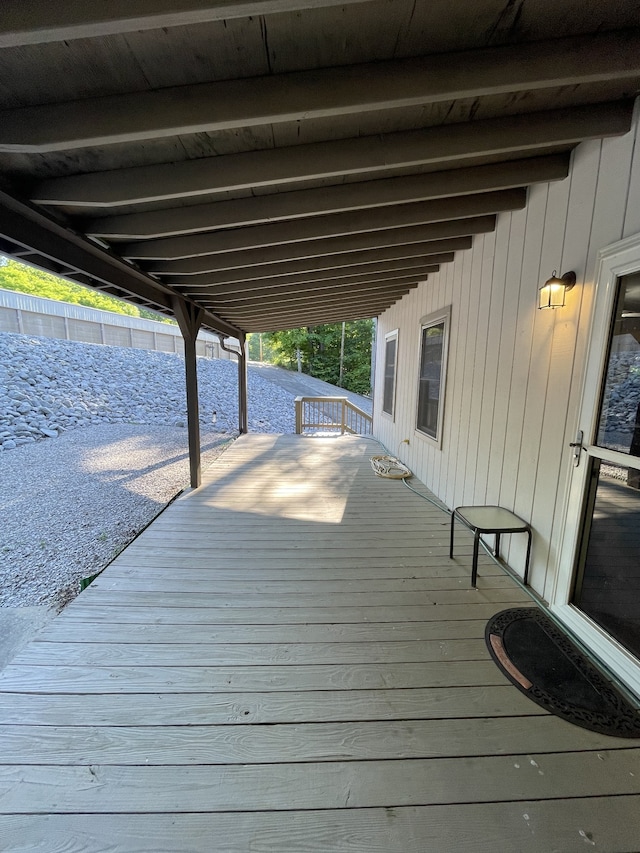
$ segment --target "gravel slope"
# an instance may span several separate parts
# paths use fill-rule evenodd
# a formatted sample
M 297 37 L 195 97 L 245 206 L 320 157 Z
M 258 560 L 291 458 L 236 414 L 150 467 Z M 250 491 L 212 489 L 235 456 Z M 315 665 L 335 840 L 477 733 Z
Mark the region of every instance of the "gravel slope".
M 57 609 L 78 593 L 80 579 L 100 570 L 188 484 L 189 472 L 186 429 L 176 427 L 107 424 L 81 428 L 67 432 L 55 439 L 21 446 L 0 455 L 0 607 L 47 605 Z M 203 467 L 211 463 L 232 440 L 231 436 L 209 433 L 202 437 Z

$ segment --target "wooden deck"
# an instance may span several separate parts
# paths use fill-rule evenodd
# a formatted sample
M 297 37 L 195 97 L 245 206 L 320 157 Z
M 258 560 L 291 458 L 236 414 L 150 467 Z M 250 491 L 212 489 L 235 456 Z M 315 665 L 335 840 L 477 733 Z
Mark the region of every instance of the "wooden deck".
M 178 499 L 6 669 L 0 683 L 0 849 L 5 851 L 166 853 L 170 851 L 402 853 L 640 851 L 640 743 L 596 735 L 546 714 L 507 683 L 489 657 L 482 639 L 486 620 L 495 611 L 530 600 L 486 557 L 481 557 L 478 591 L 469 589 L 471 536 L 459 529 L 456 561 L 447 560 L 448 518 L 397 482 L 374 477 L 367 458 L 378 446 L 364 439 L 244 436 L 206 472 L 203 487 Z

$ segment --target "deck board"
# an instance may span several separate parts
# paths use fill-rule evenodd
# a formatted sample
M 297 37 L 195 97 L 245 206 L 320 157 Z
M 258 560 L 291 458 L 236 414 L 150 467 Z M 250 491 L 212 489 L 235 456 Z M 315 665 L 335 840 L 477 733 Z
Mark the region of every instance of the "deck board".
M 368 608 L 413 606 L 422 607 L 452 604 L 458 606 L 464 603 L 473 606 L 479 603 L 527 604 L 528 600 L 516 586 L 503 589 L 488 588 L 449 590 L 412 590 L 405 592 L 344 592 L 340 593 L 316 592 L 303 593 L 287 592 L 269 593 L 265 592 L 255 593 L 249 588 L 246 592 L 227 595 L 203 591 L 193 588 L 188 591 L 171 592 L 171 600 L 178 606 L 186 607 L 242 609 L 338 607 Z M 138 591 L 127 589 L 111 591 L 107 578 L 94 590 L 87 589 L 87 606 L 96 601 L 103 606 L 111 604 L 120 606 L 129 604 L 154 608 L 166 604 L 167 592 L 148 589 Z
M 589 795 L 640 794 L 640 778 L 635 774 L 640 758 L 640 750 L 614 750 L 598 754 L 589 752 L 538 756 L 538 761 L 526 755 L 467 758 L 464 775 L 460 773 L 459 761 L 451 758 L 404 761 L 329 762 L 322 764 L 285 763 L 214 768 L 202 763 L 195 767 L 146 767 L 142 773 L 139 768 L 102 766 L 52 768 L 40 766 L 0 768 L 0 786 L 10 789 L 3 805 L 16 813 L 46 810 L 50 813 L 175 812 L 234 812 L 322 808 L 329 809 L 439 805 L 458 800 L 484 802 L 566 798 Z M 487 775 L 494 780 L 490 789 L 485 785 Z
M 483 638 L 486 622 L 480 619 L 454 622 L 424 622 L 344 624 L 252 625 L 250 631 L 239 632 L 235 625 L 189 625 L 188 640 L 193 643 L 241 644 L 262 643 L 321 643 L 334 642 L 341 643 L 460 639 Z M 93 626 L 90 643 L 175 643 L 184 639 L 186 633 L 183 625 L 137 624 L 133 625 L 113 623 L 105 620 Z M 72 643 L 86 640 L 86 627 L 81 623 L 58 619 L 47 632 L 47 642 Z
M 531 711 L 506 684 L 495 686 L 468 686 L 366 690 L 306 690 L 253 693 L 203 693 L 188 695 L 184 693 L 122 694 L 115 705 L 110 694 L 81 694 L 76 696 L 7 694 L 0 695 L 0 725 L 77 726 L 135 726 L 143 719 L 146 726 L 183 725 L 234 725 L 238 723 L 283 723 L 338 722 L 389 720 L 413 720 L 516 715 Z
M 472 853 L 480 851 L 512 850 L 527 853 L 556 850 L 565 853 L 580 853 L 592 849 L 613 853 L 638 850 L 640 796 L 609 797 L 443 805 L 330 810 L 296 810 L 283 814 L 269 811 L 177 813 L 141 815 L 88 814 L 9 816 L 3 824 L 8 849 L 45 850 L 49 853 L 69 853 L 71 837 L 81 853 L 102 853 L 106 850 L 133 853 L 157 853 L 161 851 L 209 851 L 217 849 L 230 853 L 246 853 L 250 851 L 277 851 L 283 853 L 423 853 L 427 850 Z M 216 839 L 224 839 L 224 847 L 217 845 Z M 109 839 L 107 847 L 100 839 Z
M 108 605 L 87 603 L 81 608 L 75 608 L 67 612 L 65 617 L 71 622 L 89 622 L 93 624 L 100 621 L 141 624 L 152 624 L 269 625 L 278 624 L 393 623 L 435 621 L 466 621 L 476 619 L 486 620 L 506 607 L 505 603 L 416 606 L 409 605 L 397 607 L 386 606 L 352 607 L 347 606 L 295 608 L 220 608 L 201 606 L 201 602 L 188 607 L 173 603 L 172 595 L 166 595 L 162 606 L 144 607 L 135 602 Z
M 66 665 L 109 666 L 127 665 L 148 666 L 205 666 L 306 665 L 317 665 L 327 661 L 336 664 L 400 663 L 440 660 L 483 660 L 487 649 L 482 639 L 451 640 L 371 642 L 329 644 L 322 643 L 288 644 L 271 643 L 255 644 L 176 643 L 172 644 L 116 643 L 76 643 L 34 642 L 19 657 L 18 664 L 53 666 L 64 656 Z
M 491 661 L 446 661 L 413 663 L 297 666 L 196 667 L 192 666 L 168 667 L 123 666 L 113 667 L 65 666 L 62 659 L 58 664 L 51 666 L 10 666 L 4 672 L 5 678 L 0 681 L 0 687 L 13 691 L 75 694 L 82 693 L 103 693 L 107 694 L 157 692 L 201 692 L 204 688 L 211 694 L 238 690 L 245 692 L 275 691 L 397 689 L 473 685 L 504 684 L 504 677 Z
M 0 681 L 0 849 L 95 853 L 302 851 L 388 853 L 517 850 L 529 853 L 594 849 L 611 853 L 640 849 L 640 742 L 597 735 L 549 715 L 511 686 L 490 659 L 483 638 L 487 618 L 508 606 L 530 605 L 530 599 L 485 555 L 481 555 L 478 590 L 470 589 L 471 536 L 461 529 L 456 536 L 456 559 L 448 560 L 448 517 L 398 483 L 375 478 L 367 461 L 376 446 L 363 439 L 243 436 L 205 474 L 203 486 L 177 500 L 3 672 Z

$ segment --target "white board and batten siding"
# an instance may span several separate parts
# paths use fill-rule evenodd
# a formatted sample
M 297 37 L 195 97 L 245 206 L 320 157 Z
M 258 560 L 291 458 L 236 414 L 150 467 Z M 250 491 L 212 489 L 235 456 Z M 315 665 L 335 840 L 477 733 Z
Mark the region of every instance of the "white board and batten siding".
M 640 231 L 640 100 L 631 132 L 622 137 L 583 143 L 574 150 L 569 176 L 563 181 L 532 186 L 524 210 L 499 214 L 495 232 L 477 236 L 471 249 L 457 252 L 455 259 L 379 317 L 374 431 L 376 436 L 450 507 L 467 504 L 501 504 L 532 522 L 535 534 L 530 584 L 548 598 L 556 571 L 571 464 L 569 442 L 575 440 L 593 301 L 597 253 L 604 247 Z M 451 305 L 451 321 L 441 450 L 415 430 L 421 318 Z M 537 289 L 553 272 L 576 271 L 578 284 L 568 295 L 564 310 L 538 311 Z M 385 333 L 398 328 L 395 418 L 382 414 L 382 380 Z M 524 537 L 514 537 L 505 555 L 509 563 L 520 572 L 524 561 Z

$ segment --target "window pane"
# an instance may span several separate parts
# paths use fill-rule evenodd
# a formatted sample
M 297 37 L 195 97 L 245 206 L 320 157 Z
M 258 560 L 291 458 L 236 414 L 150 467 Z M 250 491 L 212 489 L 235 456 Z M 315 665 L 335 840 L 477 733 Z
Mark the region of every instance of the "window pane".
M 434 438 L 437 438 L 438 418 L 440 403 L 440 393 L 445 321 L 424 328 L 422 334 L 418 403 L 417 429 Z
M 395 375 L 396 360 L 397 338 L 388 339 L 386 343 L 384 377 L 383 406 L 383 412 L 393 415 Z
M 596 443 L 600 446 L 640 457 L 640 274 L 633 274 L 620 279 L 612 332 Z

